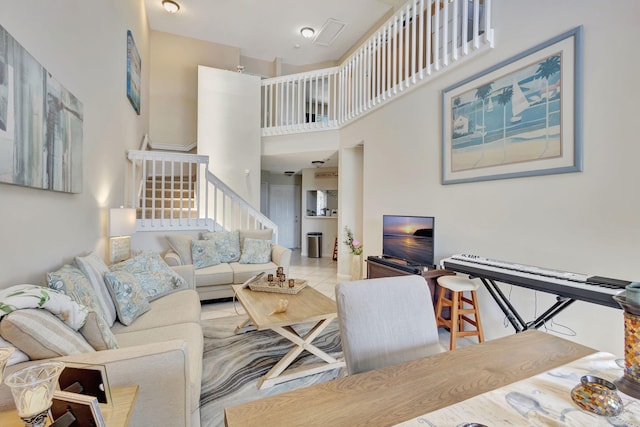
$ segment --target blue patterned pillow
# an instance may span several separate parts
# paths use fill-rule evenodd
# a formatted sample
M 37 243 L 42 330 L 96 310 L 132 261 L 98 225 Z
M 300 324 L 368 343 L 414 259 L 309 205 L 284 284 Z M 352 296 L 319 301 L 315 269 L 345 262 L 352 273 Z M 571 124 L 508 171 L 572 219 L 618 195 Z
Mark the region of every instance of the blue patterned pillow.
M 186 281 L 169 267 L 159 254 L 154 252 L 144 252 L 130 259 L 111 266 L 111 272 L 124 271 L 133 275 L 141 285 L 144 295 L 148 301 L 152 301 L 165 295 L 188 287 Z
M 193 240 L 191 244 L 192 248 L 192 258 L 195 269 L 199 269 L 220 264 L 220 258 L 217 251 L 215 242 L 210 240 Z
M 263 264 L 271 261 L 272 244 L 270 240 L 264 240 L 245 238 L 241 256 L 239 262 L 241 264 Z
M 150 305 L 144 295 L 140 284 L 132 274 L 124 271 L 105 273 L 105 280 L 110 293 L 115 304 L 118 318 L 123 325 L 130 325 L 137 318 L 151 309 Z
M 241 253 L 240 248 L 240 243 L 239 232 L 237 231 L 221 232 L 211 232 L 202 234 L 203 239 L 207 240 L 211 240 L 215 242 L 217 252 L 220 258 L 220 262 L 226 263 L 238 261 Z

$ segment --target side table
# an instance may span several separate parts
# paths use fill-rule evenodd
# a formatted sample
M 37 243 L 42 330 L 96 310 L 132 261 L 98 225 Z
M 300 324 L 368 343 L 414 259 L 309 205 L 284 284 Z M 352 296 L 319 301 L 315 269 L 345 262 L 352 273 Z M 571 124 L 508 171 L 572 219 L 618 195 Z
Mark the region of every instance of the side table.
M 128 427 L 130 418 L 138 393 L 138 385 L 112 389 L 112 404 L 100 404 L 100 408 L 107 427 Z M 23 427 L 25 426 L 15 410 L 8 410 L 6 411 L 0 411 L 0 426 L 5 427 Z M 45 425 L 50 426 L 49 421 Z

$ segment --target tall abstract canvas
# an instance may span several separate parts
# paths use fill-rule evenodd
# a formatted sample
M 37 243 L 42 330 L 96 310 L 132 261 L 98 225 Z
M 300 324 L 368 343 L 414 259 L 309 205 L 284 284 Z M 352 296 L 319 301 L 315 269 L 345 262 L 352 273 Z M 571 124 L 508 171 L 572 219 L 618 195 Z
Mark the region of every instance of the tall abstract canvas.
M 80 193 L 82 189 L 82 165 L 83 109 L 82 103 L 57 80 L 0 25 L 0 183 L 4 183 L 70 193 Z

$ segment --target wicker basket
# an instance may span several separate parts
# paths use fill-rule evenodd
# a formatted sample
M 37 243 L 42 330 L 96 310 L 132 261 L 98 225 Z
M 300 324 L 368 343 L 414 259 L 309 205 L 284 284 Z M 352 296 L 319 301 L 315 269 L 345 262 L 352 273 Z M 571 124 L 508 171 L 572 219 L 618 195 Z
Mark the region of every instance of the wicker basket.
M 279 286 L 278 282 L 274 281 L 271 285 L 266 279 L 264 279 L 256 283 L 251 283 L 249 286 L 252 291 L 269 292 L 275 293 L 290 294 L 297 294 L 301 290 L 307 286 L 307 280 L 295 279 L 295 287 L 289 287 L 288 280 L 284 282 L 283 288 Z

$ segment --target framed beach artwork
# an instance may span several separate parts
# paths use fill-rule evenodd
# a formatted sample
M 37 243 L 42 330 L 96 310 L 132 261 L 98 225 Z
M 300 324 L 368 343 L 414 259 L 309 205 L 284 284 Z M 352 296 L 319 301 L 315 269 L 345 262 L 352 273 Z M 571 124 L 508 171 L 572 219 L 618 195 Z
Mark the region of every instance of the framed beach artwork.
M 141 59 L 136 47 L 132 33 L 129 29 L 127 32 L 127 96 L 137 114 L 140 115 L 140 96 L 141 73 Z
M 442 97 L 442 184 L 450 184 L 582 171 L 582 27 L 578 27 L 551 39 L 443 90 Z

